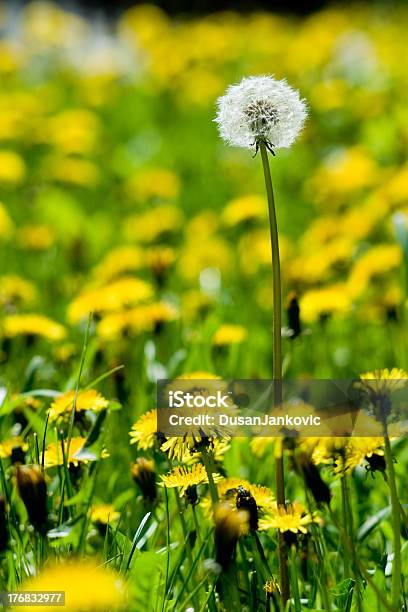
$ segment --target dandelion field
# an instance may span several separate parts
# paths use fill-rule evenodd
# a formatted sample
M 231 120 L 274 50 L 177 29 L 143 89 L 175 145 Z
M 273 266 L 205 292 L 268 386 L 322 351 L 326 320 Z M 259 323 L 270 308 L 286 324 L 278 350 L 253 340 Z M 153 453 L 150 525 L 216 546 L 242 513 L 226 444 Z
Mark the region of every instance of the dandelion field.
M 244 76 L 272 74 L 299 90 L 310 114 L 296 144 L 269 157 L 275 193 L 281 257 L 283 377 L 291 380 L 359 379 L 378 400 L 408 378 L 407 318 L 408 264 L 408 126 L 406 54 L 407 9 L 366 4 L 329 8 L 301 18 L 270 13 L 215 13 L 205 17 L 170 18 L 154 6 L 144 5 L 127 10 L 115 24 L 104 24 L 38 1 L 17 12 L 11 3 L 0 8 L 0 503 L 0 592 L 65 591 L 66 610 L 199 611 L 235 610 L 381 612 L 407 610 L 408 526 L 408 449 L 405 437 L 279 438 L 167 439 L 156 432 L 156 380 L 272 379 L 273 372 L 271 252 L 268 213 L 260 154 L 224 145 L 214 122 L 217 98 Z M 274 466 L 283 456 L 286 506 L 277 503 Z M 286 559 L 290 596 L 282 597 L 281 546 Z M 20 599 L 15 609 L 27 610 L 31 601 Z

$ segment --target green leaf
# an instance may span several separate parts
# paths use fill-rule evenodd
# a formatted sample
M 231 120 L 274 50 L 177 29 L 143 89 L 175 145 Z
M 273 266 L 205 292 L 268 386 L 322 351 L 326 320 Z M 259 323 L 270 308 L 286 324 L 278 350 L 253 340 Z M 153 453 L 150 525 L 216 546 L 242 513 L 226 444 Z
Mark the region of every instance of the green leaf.
M 344 580 L 340 583 L 331 589 L 332 594 L 336 605 L 342 612 L 350 612 L 351 607 L 352 603 L 353 593 L 355 582 L 353 579 L 349 578 Z
M 133 560 L 129 575 L 129 580 L 130 594 L 133 601 L 133 609 L 151 611 L 153 610 L 157 599 L 158 591 L 160 589 L 160 596 L 164 597 L 164 582 L 166 558 L 166 554 L 159 554 L 152 551 L 139 553 Z

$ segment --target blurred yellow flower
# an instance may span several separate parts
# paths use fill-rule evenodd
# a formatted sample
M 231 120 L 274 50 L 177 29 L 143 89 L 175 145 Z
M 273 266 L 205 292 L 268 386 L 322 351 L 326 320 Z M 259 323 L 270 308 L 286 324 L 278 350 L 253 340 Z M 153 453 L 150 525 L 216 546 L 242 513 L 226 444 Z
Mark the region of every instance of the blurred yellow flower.
M 361 295 L 365 290 L 372 279 L 385 275 L 399 266 L 402 260 L 402 251 L 399 245 L 395 244 L 377 244 L 366 251 L 358 258 L 351 270 L 347 283 L 349 293 L 355 297 Z
M 100 178 L 100 174 L 97 166 L 93 162 L 78 157 L 70 156 L 53 156 L 45 159 L 43 166 L 43 174 L 49 180 L 54 180 L 58 182 L 70 184 L 82 187 L 92 187 L 98 184 Z
M 98 288 L 85 289 L 82 293 L 71 302 L 68 309 L 68 318 L 70 322 L 76 323 L 89 316 L 89 313 L 97 313 L 108 312 L 119 310 L 125 306 L 130 306 L 147 300 L 152 296 L 153 290 L 149 283 L 137 278 L 125 277 L 120 279 L 115 280 L 108 284 Z
M 86 438 L 80 437 L 72 437 L 69 449 L 69 454 L 66 458 L 67 466 L 72 465 L 77 466 L 79 463 L 94 460 L 107 458 L 109 456 L 105 449 L 101 451 L 100 458 L 94 455 L 83 451 L 86 442 Z M 44 454 L 44 466 L 46 469 L 64 465 L 64 460 L 61 443 L 50 443 L 46 448 Z M 67 453 L 67 439 L 64 442 L 64 452 Z M 54 416 L 49 418 L 55 418 Z
M 53 229 L 47 225 L 42 224 L 40 225 L 27 225 L 20 227 L 17 231 L 16 242 L 22 248 L 28 249 L 36 251 L 41 251 L 49 249 L 55 243 L 55 235 Z
M 179 207 L 169 204 L 163 204 L 150 209 L 142 213 L 130 216 L 125 221 L 123 227 L 125 236 L 129 240 L 139 241 L 143 243 L 148 243 L 153 242 L 164 235 L 179 231 L 182 225 L 183 219 L 183 213 Z
M 312 284 L 321 281 L 327 280 L 333 270 L 348 263 L 352 256 L 355 246 L 355 242 L 346 236 L 340 236 L 321 246 L 316 246 L 316 250 L 308 248 L 305 252 L 290 260 L 286 265 L 285 270 L 288 276 L 292 281 Z
M 301 317 L 304 322 L 311 323 L 322 317 L 333 315 L 345 315 L 351 309 L 352 303 L 348 290 L 348 286 L 343 283 L 338 283 L 319 288 L 310 290 L 304 293 L 300 299 L 300 309 Z
M 116 248 L 108 253 L 105 257 L 94 269 L 94 276 L 105 281 L 110 281 L 117 277 L 118 277 L 125 273 L 138 270 L 143 266 L 144 260 L 144 254 L 142 249 L 136 246 L 129 246 L 125 245 Z
M 22 157 L 16 152 L 9 150 L 0 150 L 0 183 L 14 185 L 18 185 L 24 181 L 26 173 L 26 166 Z
M 117 522 L 120 517 L 120 513 L 114 509 L 113 504 L 96 504 L 91 507 L 91 511 L 90 515 L 92 523 L 97 523 L 105 525 L 110 524 Z
M 385 188 L 388 196 L 391 200 L 394 205 L 404 205 L 408 204 L 408 163 L 405 163 L 402 167 L 395 172 L 389 181 Z
M 44 141 L 55 147 L 65 153 L 75 153 L 84 154 L 92 152 L 95 148 L 99 135 L 100 128 L 98 117 L 93 113 L 86 109 L 76 108 L 69 108 L 48 119 L 47 123 L 42 126 L 42 137 Z
M 178 197 L 180 190 L 180 179 L 175 173 L 169 170 L 158 168 L 151 168 L 135 174 L 127 179 L 125 186 L 126 192 L 130 198 L 140 202 L 144 202 L 152 199 L 165 200 L 172 200 Z
M 176 258 L 174 249 L 164 246 L 156 246 L 146 250 L 146 264 L 156 278 L 160 280 L 166 272 L 172 265 Z
M 230 272 L 232 262 L 232 255 L 228 243 L 222 238 L 216 236 L 210 237 L 203 237 L 189 237 L 181 248 L 178 260 L 177 267 L 179 273 L 182 278 L 189 282 L 197 282 L 201 272 L 207 268 L 214 268 L 224 273 Z
M 97 327 L 98 335 L 105 340 L 114 340 L 119 336 L 128 333 L 132 335 L 157 329 L 162 323 L 173 321 L 178 318 L 178 311 L 170 304 L 163 302 L 155 302 L 150 304 L 141 305 L 131 309 L 107 314 L 103 317 Z
M 126 598 L 125 587 L 120 577 L 105 565 L 94 560 L 78 560 L 65 561 L 55 565 L 48 565 L 36 576 L 25 581 L 21 588 L 26 591 L 65 591 L 65 606 L 72 612 L 82 612 L 89 609 L 94 612 L 108 610 L 112 611 L 124 609 Z M 49 605 L 43 609 L 59 612 L 62 606 Z M 18 608 L 21 612 L 31 611 L 32 607 L 23 605 Z
M 331 207 L 338 202 L 344 203 L 345 198 L 349 198 L 352 194 L 375 184 L 379 179 L 379 171 L 375 160 L 371 157 L 363 150 L 357 146 L 349 149 L 342 151 L 328 159 L 321 167 L 317 169 L 307 185 L 307 187 L 316 200 L 325 203 Z
M 57 341 L 63 339 L 66 335 L 66 330 L 62 325 L 44 316 L 37 314 L 12 314 L 3 318 L 0 324 L 0 328 L 4 336 L 9 338 L 13 338 L 20 335 L 31 336 L 40 336 L 50 340 Z
M 6 240 L 10 238 L 13 233 L 14 225 L 3 203 L 0 202 L 0 240 Z
M 216 346 L 223 346 L 235 344 L 238 344 L 244 341 L 247 335 L 247 331 L 244 327 L 237 325 L 224 324 L 219 327 L 214 334 L 212 338 L 212 344 Z
M 49 413 L 49 417 L 51 421 L 63 416 L 69 415 L 72 411 L 74 402 L 75 395 L 76 395 L 75 410 L 78 412 L 90 410 L 94 412 L 98 412 L 107 408 L 109 404 L 109 401 L 103 397 L 100 393 L 93 389 L 89 389 L 87 390 L 79 391 L 77 395 L 73 390 L 61 394 L 52 402 Z
M 254 194 L 240 197 L 232 200 L 227 204 L 222 213 L 221 217 L 224 224 L 228 227 L 234 226 L 246 221 L 261 220 L 266 219 L 268 208 L 266 199 L 262 196 Z
M 34 284 L 16 275 L 9 275 L 0 277 L 0 305 L 7 307 L 11 305 L 25 305 L 35 303 L 37 296 L 37 290 Z
M 28 450 L 28 445 L 20 436 L 16 436 L 11 438 L 0 441 L 0 458 L 9 458 L 15 448 L 21 448 L 24 452 Z

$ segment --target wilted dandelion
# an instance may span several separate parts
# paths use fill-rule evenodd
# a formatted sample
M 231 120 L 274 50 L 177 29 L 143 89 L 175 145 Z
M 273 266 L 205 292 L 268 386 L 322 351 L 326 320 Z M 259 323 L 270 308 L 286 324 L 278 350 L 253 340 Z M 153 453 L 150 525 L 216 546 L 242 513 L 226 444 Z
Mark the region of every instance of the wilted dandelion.
M 134 481 L 137 484 L 141 491 L 144 499 L 151 502 L 155 501 L 157 496 L 155 464 L 153 460 L 149 460 L 144 457 L 139 457 L 131 467 L 131 474 Z

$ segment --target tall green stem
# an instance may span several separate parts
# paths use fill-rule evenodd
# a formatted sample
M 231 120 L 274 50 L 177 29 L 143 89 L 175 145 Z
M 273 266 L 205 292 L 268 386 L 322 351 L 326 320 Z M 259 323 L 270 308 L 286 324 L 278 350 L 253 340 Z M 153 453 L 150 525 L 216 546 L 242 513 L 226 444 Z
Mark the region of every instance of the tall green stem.
M 207 474 L 211 499 L 213 505 L 217 504 L 219 500 L 218 497 L 218 490 L 213 477 L 213 462 L 206 448 L 204 446 L 201 451 L 201 458 Z
M 273 368 L 274 390 L 274 405 L 279 406 L 282 402 L 282 370 L 281 313 L 282 308 L 280 263 L 278 231 L 274 197 L 271 174 L 269 165 L 267 148 L 264 142 L 260 141 L 259 148 L 261 156 L 268 202 L 271 247 L 272 255 L 273 289 Z M 287 552 L 283 537 L 279 531 L 279 562 L 282 598 L 284 603 L 289 599 L 290 593 Z M 275 456 L 276 484 L 276 497 L 278 506 L 285 506 L 284 468 L 282 448 Z
M 385 448 L 385 457 L 391 496 L 392 522 L 394 545 L 394 555 L 392 577 L 392 602 L 394 610 L 399 610 L 401 586 L 401 539 L 400 530 L 401 526 L 400 505 L 396 484 L 395 473 L 391 447 L 386 425 L 385 426 L 384 438 Z

